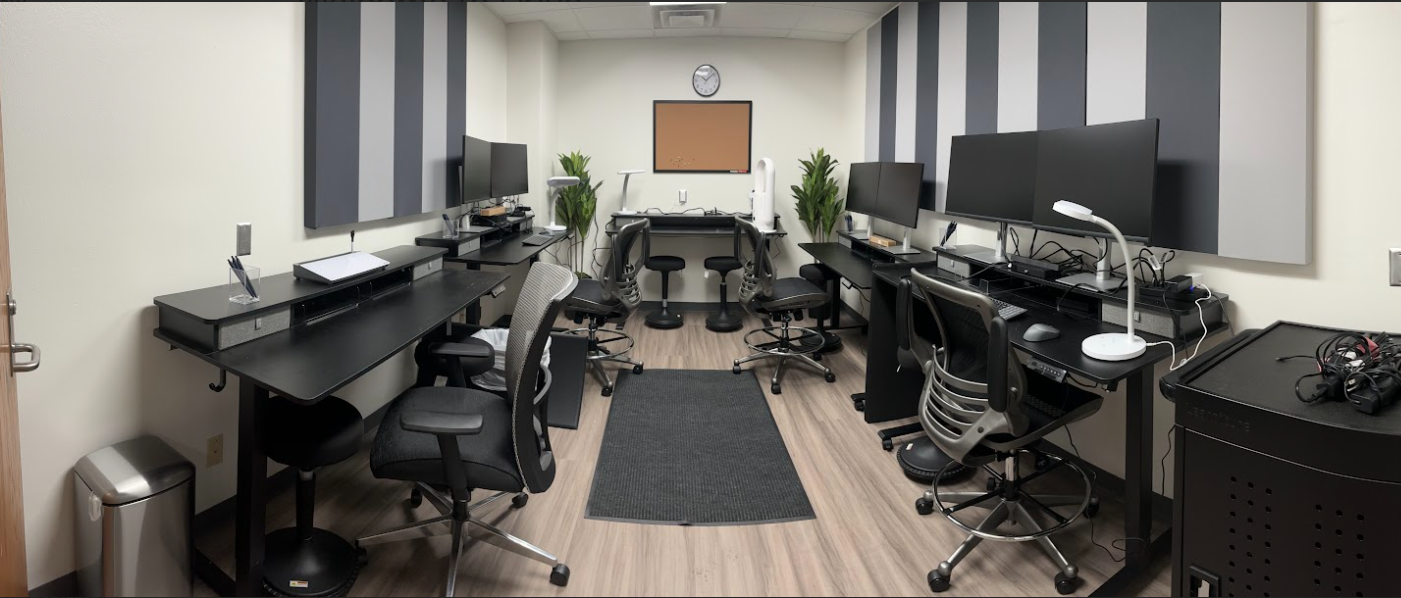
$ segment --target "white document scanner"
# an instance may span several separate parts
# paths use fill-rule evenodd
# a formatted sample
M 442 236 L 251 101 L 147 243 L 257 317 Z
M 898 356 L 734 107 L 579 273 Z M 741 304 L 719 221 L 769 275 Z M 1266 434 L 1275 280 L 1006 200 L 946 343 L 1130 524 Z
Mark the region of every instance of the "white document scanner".
M 382 270 L 390 263 L 372 254 L 361 252 L 352 252 L 312 261 L 294 264 L 294 277 L 324 284 L 333 284 L 369 273 Z

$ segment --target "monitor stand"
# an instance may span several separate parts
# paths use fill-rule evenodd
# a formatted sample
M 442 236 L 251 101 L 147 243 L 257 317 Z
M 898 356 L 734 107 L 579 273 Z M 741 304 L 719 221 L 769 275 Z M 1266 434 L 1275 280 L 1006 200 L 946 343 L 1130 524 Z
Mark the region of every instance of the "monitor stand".
M 904 233 L 902 245 L 897 247 L 881 248 L 886 252 L 893 255 L 909 255 L 922 253 L 919 249 L 915 248 L 910 245 L 910 229 L 906 226 Z
M 1105 257 L 1096 263 L 1096 272 L 1092 273 L 1085 272 L 1058 279 L 1058 283 L 1072 286 L 1086 286 L 1105 293 L 1113 292 L 1125 284 L 1125 279 L 1113 275 L 1110 257 L 1113 253 L 1112 248 L 1113 239 L 1108 241 Z
M 999 226 L 997 246 L 995 250 L 970 254 L 966 258 L 971 260 L 993 265 L 1009 263 L 1010 259 L 1007 255 L 1006 245 L 1009 232 L 1009 225 L 1003 221 Z

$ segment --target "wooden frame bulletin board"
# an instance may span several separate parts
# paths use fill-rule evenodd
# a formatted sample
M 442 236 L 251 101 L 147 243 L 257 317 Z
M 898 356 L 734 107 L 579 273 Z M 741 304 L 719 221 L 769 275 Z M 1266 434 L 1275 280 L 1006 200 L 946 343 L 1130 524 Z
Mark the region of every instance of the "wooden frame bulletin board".
M 742 174 L 751 172 L 752 118 L 752 101 L 677 101 L 655 100 L 654 105 L 654 140 L 653 173 L 725 173 Z

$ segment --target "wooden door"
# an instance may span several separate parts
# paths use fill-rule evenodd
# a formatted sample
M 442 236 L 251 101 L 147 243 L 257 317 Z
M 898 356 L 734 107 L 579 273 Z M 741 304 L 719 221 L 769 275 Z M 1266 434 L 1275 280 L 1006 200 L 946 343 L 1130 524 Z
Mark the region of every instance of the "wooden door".
M 15 377 L 16 371 L 13 365 L 14 354 L 10 350 L 13 342 L 11 326 L 13 319 L 8 300 L 11 289 L 11 276 L 5 189 L 3 131 L 0 131 L 0 302 L 0 363 L 0 596 L 26 596 L 28 588 L 27 584 L 19 428 L 19 417 Z

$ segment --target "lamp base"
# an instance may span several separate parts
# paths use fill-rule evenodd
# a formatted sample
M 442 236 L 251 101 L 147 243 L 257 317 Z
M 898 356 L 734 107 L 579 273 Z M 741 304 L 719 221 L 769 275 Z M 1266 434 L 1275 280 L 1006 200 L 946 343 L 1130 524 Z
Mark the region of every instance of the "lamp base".
M 553 222 L 543 228 L 551 234 L 557 234 L 565 231 L 567 227 L 560 225 L 558 225 Z
M 616 212 L 616 214 L 625 215 L 630 215 L 638 213 L 633 210 L 626 208 L 622 208 Z
M 1086 338 L 1082 344 L 1082 352 L 1091 358 L 1104 361 L 1124 361 L 1141 356 L 1146 352 L 1146 342 L 1138 336 L 1131 336 L 1125 333 L 1103 333 Z

